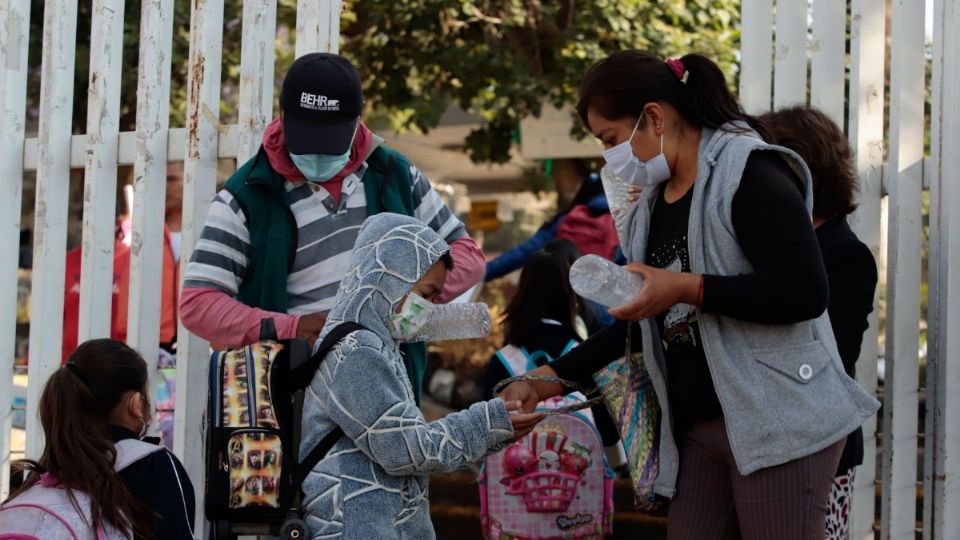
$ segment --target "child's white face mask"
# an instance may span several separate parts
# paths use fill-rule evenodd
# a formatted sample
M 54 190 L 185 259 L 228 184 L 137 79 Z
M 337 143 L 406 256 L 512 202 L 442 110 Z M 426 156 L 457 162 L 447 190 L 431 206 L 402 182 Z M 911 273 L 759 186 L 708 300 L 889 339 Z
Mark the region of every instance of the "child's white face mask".
M 402 302 L 399 312 L 390 312 L 389 327 L 392 337 L 400 342 L 407 342 L 413 340 L 418 333 L 426 326 L 436 305 L 414 293 L 410 292 Z

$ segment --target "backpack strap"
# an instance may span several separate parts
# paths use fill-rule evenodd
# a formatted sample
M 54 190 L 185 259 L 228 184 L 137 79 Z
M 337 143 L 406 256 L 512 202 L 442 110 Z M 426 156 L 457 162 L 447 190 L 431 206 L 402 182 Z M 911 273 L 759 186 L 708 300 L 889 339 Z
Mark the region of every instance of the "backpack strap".
M 150 455 L 166 449 L 162 446 L 156 445 L 135 439 L 125 439 L 115 443 L 117 454 L 114 466 L 115 471 L 119 472 L 131 465 Z
M 496 352 L 496 355 L 504 366 L 511 377 L 519 376 L 530 370 L 530 365 L 531 359 L 525 349 L 511 345 L 507 345 Z
M 299 365 L 291 367 L 287 374 L 286 383 L 290 392 L 305 389 L 310 383 L 315 373 L 329 351 L 342 339 L 352 332 L 363 329 L 363 325 L 353 322 L 343 322 L 335 326 L 321 341 L 308 360 Z
M 314 374 L 331 349 L 342 339 L 352 332 L 363 329 L 362 325 L 352 322 L 346 322 L 336 325 L 322 340 L 308 362 L 290 371 L 291 382 L 303 388 L 308 386 Z M 324 437 L 306 456 L 296 468 L 293 475 L 294 485 L 300 486 L 309 473 L 323 458 L 344 434 L 343 429 L 337 425 L 333 430 Z M 300 377 L 299 381 L 296 377 Z

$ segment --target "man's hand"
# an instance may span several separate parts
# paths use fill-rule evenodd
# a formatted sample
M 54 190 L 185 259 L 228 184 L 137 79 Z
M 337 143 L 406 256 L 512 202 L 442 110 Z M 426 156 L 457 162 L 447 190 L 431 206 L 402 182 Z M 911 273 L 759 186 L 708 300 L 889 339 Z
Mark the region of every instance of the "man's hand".
M 297 337 L 303 339 L 307 340 L 312 349 L 316 340 L 326 321 L 327 317 L 325 313 L 314 313 L 301 316 L 298 323 L 297 332 Z

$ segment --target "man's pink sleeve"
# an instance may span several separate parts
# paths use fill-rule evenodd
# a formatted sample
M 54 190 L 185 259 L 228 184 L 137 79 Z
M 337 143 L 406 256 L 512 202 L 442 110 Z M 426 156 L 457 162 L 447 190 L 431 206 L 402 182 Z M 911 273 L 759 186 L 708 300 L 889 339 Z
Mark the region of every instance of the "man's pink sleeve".
M 485 271 L 485 258 L 482 251 L 472 238 L 466 236 L 456 240 L 450 244 L 451 253 L 454 263 L 453 269 L 448 272 L 443 290 L 436 300 L 440 303 L 445 303 L 458 297 L 483 279 Z
M 265 318 L 273 318 L 279 339 L 288 339 L 296 336 L 300 316 L 278 313 L 250 307 L 221 291 L 214 289 L 195 287 L 184 287 L 180 300 L 180 316 L 185 327 L 191 332 L 215 344 L 232 348 L 247 345 L 259 341 L 260 321 Z

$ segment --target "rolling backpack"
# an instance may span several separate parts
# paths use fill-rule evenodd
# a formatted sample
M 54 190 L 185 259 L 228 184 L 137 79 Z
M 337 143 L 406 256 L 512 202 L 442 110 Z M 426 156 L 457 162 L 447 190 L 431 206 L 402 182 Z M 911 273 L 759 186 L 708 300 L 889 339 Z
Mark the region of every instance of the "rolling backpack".
M 303 458 L 298 455 L 303 392 L 329 350 L 346 335 L 364 327 L 350 322 L 338 324 L 321 342 L 312 355 L 305 340 L 277 340 L 272 318 L 261 322 L 261 341 L 242 348 L 213 353 L 210 366 L 210 388 L 207 424 L 207 478 L 205 498 L 205 514 L 212 523 L 214 539 L 233 538 L 236 533 L 277 535 L 285 539 L 303 539 L 309 535 L 308 527 L 300 518 L 300 487 L 304 478 L 344 433 L 337 427 Z
M 0 507 L 0 540 L 36 540 L 55 539 L 85 540 L 93 537 L 99 540 L 128 539 L 128 535 L 106 523 L 92 524 L 91 502 L 88 494 L 76 490 L 72 492 L 77 504 L 73 504 L 66 490 L 45 474 L 38 482 L 12 500 Z M 117 454 L 113 469 L 118 472 L 156 452 L 162 451 L 164 447 L 133 439 L 128 439 L 115 443 Z
M 550 415 L 528 435 L 500 452 L 487 457 L 478 480 L 480 493 L 481 521 L 484 540 L 597 539 L 612 534 L 613 502 L 613 473 L 606 464 L 602 443 L 589 409 L 571 413 Z M 542 351 L 530 353 L 524 348 L 507 345 L 496 354 L 513 378 L 536 367 L 536 360 L 543 357 L 551 358 Z M 538 410 L 550 411 L 586 399 L 581 393 L 573 393 L 539 403 Z M 575 346 L 573 340 L 565 349 L 564 354 Z

